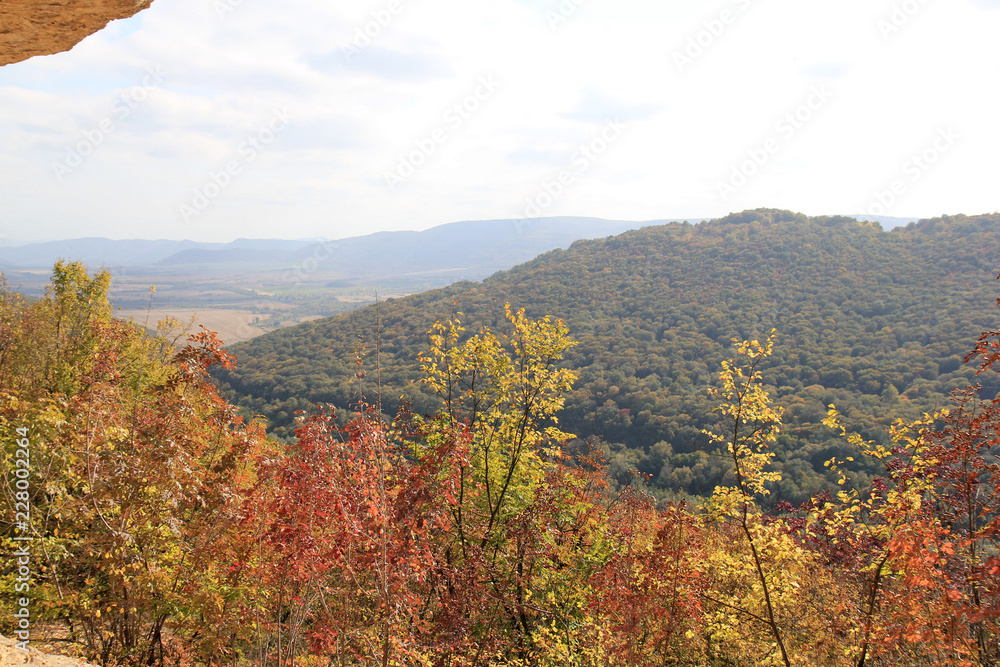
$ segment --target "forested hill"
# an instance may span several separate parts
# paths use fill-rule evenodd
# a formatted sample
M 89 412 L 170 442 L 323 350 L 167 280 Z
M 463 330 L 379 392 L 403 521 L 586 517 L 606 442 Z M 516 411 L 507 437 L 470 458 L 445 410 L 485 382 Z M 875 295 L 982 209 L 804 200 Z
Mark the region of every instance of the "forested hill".
M 890 231 L 846 217 L 814 217 L 777 210 L 755 210 L 700 224 L 674 223 L 635 230 L 606 240 L 582 241 L 476 283 L 464 283 L 380 304 L 382 401 L 388 413 L 405 394 L 419 411 L 430 411 L 435 401 L 416 384 L 419 353 L 427 349 L 427 332 L 433 322 L 458 312 L 470 332 L 484 325 L 503 330 L 503 303 L 526 308 L 529 315 L 563 318 L 580 344 L 570 351 L 567 364 L 581 374 L 567 401 L 559 426 L 582 437 L 599 436 L 609 444 L 615 473 L 634 467 L 652 476 L 653 486 L 666 492 L 709 493 L 726 471 L 722 457 L 712 456 L 700 429 L 718 421 L 705 390 L 717 380 L 721 361 L 729 355 L 732 337 L 760 337 L 777 328 L 776 356 L 764 373 L 785 412 L 785 426 L 776 449 L 784 476 L 778 496 L 795 501 L 831 484 L 823 462 L 846 451 L 837 436 L 820 424 L 827 404 L 836 403 L 851 428 L 878 440 L 890 418 L 911 416 L 947 404 L 948 392 L 971 381 L 973 372 L 961 362 L 981 332 L 996 325 L 1000 262 L 1000 215 L 956 216 L 923 221 Z M 358 401 L 357 354 L 363 349 L 368 376 L 361 382 L 364 393 L 373 395 L 376 308 L 371 308 L 274 332 L 232 347 L 240 368 L 219 376 L 231 398 L 249 410 L 267 416 L 278 435 L 288 435 L 295 412 L 328 402 L 342 408 Z

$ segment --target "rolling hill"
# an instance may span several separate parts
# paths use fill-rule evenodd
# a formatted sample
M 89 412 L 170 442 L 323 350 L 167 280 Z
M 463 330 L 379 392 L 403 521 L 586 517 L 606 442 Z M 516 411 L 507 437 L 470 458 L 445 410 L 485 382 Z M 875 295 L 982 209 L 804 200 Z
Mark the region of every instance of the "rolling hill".
M 59 259 L 83 262 L 93 266 L 126 267 L 148 266 L 165 261 L 179 253 L 194 251 L 205 253 L 219 253 L 221 257 L 226 253 L 240 250 L 281 251 L 295 250 L 310 244 L 309 240 L 296 241 L 239 239 L 229 243 L 206 243 L 189 241 L 161 240 L 116 240 L 94 237 L 67 240 L 33 243 L 0 249 L 0 262 L 14 268 L 49 268 Z
M 942 217 L 884 231 L 877 224 L 840 216 L 812 218 L 786 211 L 755 210 L 700 224 L 672 223 L 634 230 L 606 240 L 581 241 L 485 279 L 383 302 L 379 307 L 383 403 L 390 411 L 404 394 L 420 412 L 433 410 L 436 401 L 419 386 L 416 357 L 425 347 L 430 324 L 459 312 L 466 328 L 502 327 L 504 302 L 527 309 L 529 315 L 561 317 L 580 344 L 571 350 L 566 363 L 580 374 L 561 418 L 562 427 L 582 437 L 603 439 L 613 461 L 612 470 L 622 478 L 630 467 L 650 475 L 655 489 L 663 495 L 708 493 L 727 474 L 724 460 L 711 451 L 700 429 L 716 422 L 706 390 L 714 382 L 734 336 L 757 337 L 778 330 L 775 358 L 764 373 L 787 416 L 775 453 L 785 475 L 776 497 L 797 501 L 833 483 L 822 464 L 833 455 L 845 456 L 845 444 L 821 424 L 827 404 L 836 403 L 850 426 L 868 438 L 884 438 L 883 429 L 894 417 L 911 417 L 947 403 L 949 391 L 969 383 L 974 371 L 961 362 L 980 332 L 995 325 L 996 273 L 1000 264 L 1000 215 Z M 218 376 L 227 394 L 249 412 L 266 415 L 278 435 L 290 435 L 295 411 L 327 403 L 343 408 L 358 400 L 355 358 L 361 348 L 370 356 L 376 329 L 376 308 L 370 308 L 277 331 L 234 346 L 240 368 Z M 1000 389 L 992 379 L 984 391 L 995 393 Z

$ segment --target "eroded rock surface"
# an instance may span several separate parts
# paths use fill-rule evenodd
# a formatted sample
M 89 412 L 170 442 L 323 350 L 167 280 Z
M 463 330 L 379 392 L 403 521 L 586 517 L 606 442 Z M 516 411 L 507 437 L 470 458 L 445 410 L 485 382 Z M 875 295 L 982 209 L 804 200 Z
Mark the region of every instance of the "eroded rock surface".
M 111 20 L 129 17 L 149 6 L 151 0 L 1 0 L 0 5 L 0 66 L 22 61 L 37 55 L 48 55 L 68 50 L 86 37 L 104 28 Z
M 37 667 L 94 667 L 90 663 L 80 660 L 64 656 L 42 652 L 32 647 L 28 653 L 17 649 L 15 640 L 0 635 L 0 667 L 11 665 L 31 664 Z

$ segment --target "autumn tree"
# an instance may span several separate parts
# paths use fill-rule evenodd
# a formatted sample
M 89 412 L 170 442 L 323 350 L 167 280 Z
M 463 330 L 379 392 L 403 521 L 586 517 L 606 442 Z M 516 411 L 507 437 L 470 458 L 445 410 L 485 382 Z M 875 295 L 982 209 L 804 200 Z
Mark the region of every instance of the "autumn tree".
M 706 556 L 702 564 L 707 583 L 702 596 L 706 605 L 706 650 L 709 656 L 739 664 L 770 665 L 833 664 L 831 657 L 837 646 L 821 611 L 830 603 L 831 577 L 819 567 L 816 558 L 795 540 L 783 522 L 764 515 L 761 500 L 782 477 L 771 465 L 774 454 L 770 449 L 780 431 L 782 410 L 773 406 L 761 376 L 761 366 L 773 352 L 774 332 L 765 342 L 736 340 L 736 356 L 723 362 L 719 387 L 709 390 L 720 402 L 716 409 L 723 417 L 718 429 L 704 432 L 715 442 L 725 446 L 734 485 L 717 487 L 705 504 Z
M 837 624 L 844 637 L 843 656 L 859 667 L 871 664 L 984 665 L 995 664 L 998 608 L 996 593 L 1000 585 L 997 535 L 1000 512 L 995 493 L 1000 474 L 996 456 L 1000 433 L 1000 403 L 997 398 L 983 399 L 979 385 L 953 392 L 953 407 L 915 421 L 895 420 L 886 445 L 848 432 L 832 404 L 825 423 L 838 430 L 851 446 L 855 455 L 825 462 L 838 476 L 841 489 L 835 496 L 820 496 L 807 504 L 798 535 L 838 577 L 844 595 Z M 978 373 L 995 372 L 998 333 L 985 332 L 968 360 L 979 359 Z M 855 457 L 877 463 L 882 472 L 870 483 L 857 486 L 848 466 Z
M 494 662 L 508 656 L 528 656 L 532 650 L 532 635 L 543 621 L 569 623 L 565 616 L 578 613 L 585 601 L 582 593 L 573 604 L 563 599 L 565 578 L 575 570 L 572 566 L 558 578 L 551 576 L 571 535 L 581 537 L 580 550 L 593 547 L 581 535 L 593 527 L 596 512 L 580 499 L 591 491 L 586 479 L 571 478 L 559 464 L 561 444 L 571 436 L 559 430 L 555 416 L 575 375 L 556 366 L 572 343 L 564 324 L 547 319 L 533 320 L 506 307 L 510 334 L 497 334 L 486 329 L 465 338 L 458 320 L 436 324 L 431 332 L 431 348 L 422 358 L 425 384 L 442 399 L 442 410 L 428 418 L 416 420 L 418 438 L 411 442 L 411 450 L 418 459 L 464 433 L 463 455 L 450 457 L 448 475 L 456 480 L 454 493 L 446 496 L 449 522 L 438 545 L 443 583 L 435 626 L 446 655 L 475 664 Z
M 3 538 L 8 548 L 14 535 L 14 480 L 10 430 L 27 427 L 31 444 L 30 490 L 35 620 L 63 622 L 94 660 L 159 663 L 171 648 L 169 636 L 206 656 L 216 654 L 228 641 L 222 619 L 232 601 L 231 581 L 216 555 L 230 539 L 237 519 L 230 511 L 249 483 L 246 465 L 263 441 L 263 430 L 257 423 L 245 424 L 233 408 L 220 399 L 207 379 L 207 366 L 233 363 L 209 331 L 191 337 L 189 345 L 178 351 L 163 337 L 149 335 L 132 324 L 112 317 L 107 299 L 108 274 L 89 276 L 82 264 L 57 263 L 46 297 L 33 304 L 9 300 L 4 302 L 5 351 L 0 368 L 0 429 L 5 447 Z
M 258 528 L 247 555 L 255 561 L 249 567 L 255 583 L 243 606 L 244 619 L 255 628 L 258 664 L 293 664 L 300 655 L 319 655 L 338 664 L 377 665 L 419 664 L 431 642 L 430 618 L 437 605 L 435 569 L 440 566 L 433 536 L 446 526 L 447 502 L 456 490 L 444 460 L 463 456 L 463 442 L 448 440 L 416 461 L 409 456 L 400 434 L 367 409 L 343 428 L 329 411 L 305 418 L 297 432 L 297 440 L 285 454 L 263 463 L 256 492 L 249 500 L 247 523 Z
M 650 498 L 627 488 L 623 500 L 607 517 L 609 537 L 614 543 L 613 554 L 594 574 L 591 580 L 591 608 L 595 628 L 601 628 L 591 642 L 596 645 L 603 645 L 605 657 L 601 664 L 639 666 L 668 664 L 696 665 L 705 663 L 703 594 L 706 579 L 698 564 L 704 556 L 704 531 L 688 505 L 680 504 L 657 508 Z

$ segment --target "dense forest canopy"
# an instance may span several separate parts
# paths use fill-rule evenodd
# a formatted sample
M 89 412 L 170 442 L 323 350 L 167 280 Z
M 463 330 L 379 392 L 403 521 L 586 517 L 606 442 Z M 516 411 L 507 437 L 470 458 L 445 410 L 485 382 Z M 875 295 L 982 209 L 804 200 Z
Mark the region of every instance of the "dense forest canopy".
M 921 221 L 886 233 L 876 224 L 843 217 L 812 217 L 781 210 L 753 210 L 697 225 L 678 223 L 643 228 L 603 240 L 582 241 L 476 283 L 463 283 L 272 333 L 233 347 L 241 368 L 216 372 L 226 395 L 249 413 L 265 415 L 276 435 L 291 436 L 295 412 L 328 403 L 343 410 L 376 392 L 374 373 L 359 381 L 357 358 L 371 371 L 378 341 L 382 410 L 392 415 L 403 396 L 420 414 L 435 411 L 438 399 L 419 384 L 419 355 L 427 348 L 427 333 L 433 323 L 457 315 L 469 332 L 501 323 L 504 303 L 564 320 L 578 345 L 568 350 L 564 364 L 579 374 L 559 421 L 564 430 L 583 438 L 604 440 L 612 456 L 611 472 L 623 481 L 632 467 L 650 476 L 657 495 L 708 494 L 727 474 L 724 459 L 701 431 L 713 420 L 708 392 L 733 337 L 754 338 L 777 329 L 774 357 L 762 375 L 785 410 L 786 427 L 775 444 L 775 465 L 784 472 L 776 497 L 797 502 L 835 484 L 836 478 L 822 463 L 843 451 L 843 443 L 821 424 L 829 403 L 836 403 L 850 429 L 883 443 L 891 417 L 913 418 L 948 403 L 948 393 L 969 383 L 974 372 L 962 362 L 979 334 L 995 322 L 996 273 L 1000 264 L 1000 215 L 951 216 Z M 985 378 L 984 395 L 994 396 L 1000 387 L 994 378 Z M 856 472 L 869 474 L 859 462 Z

